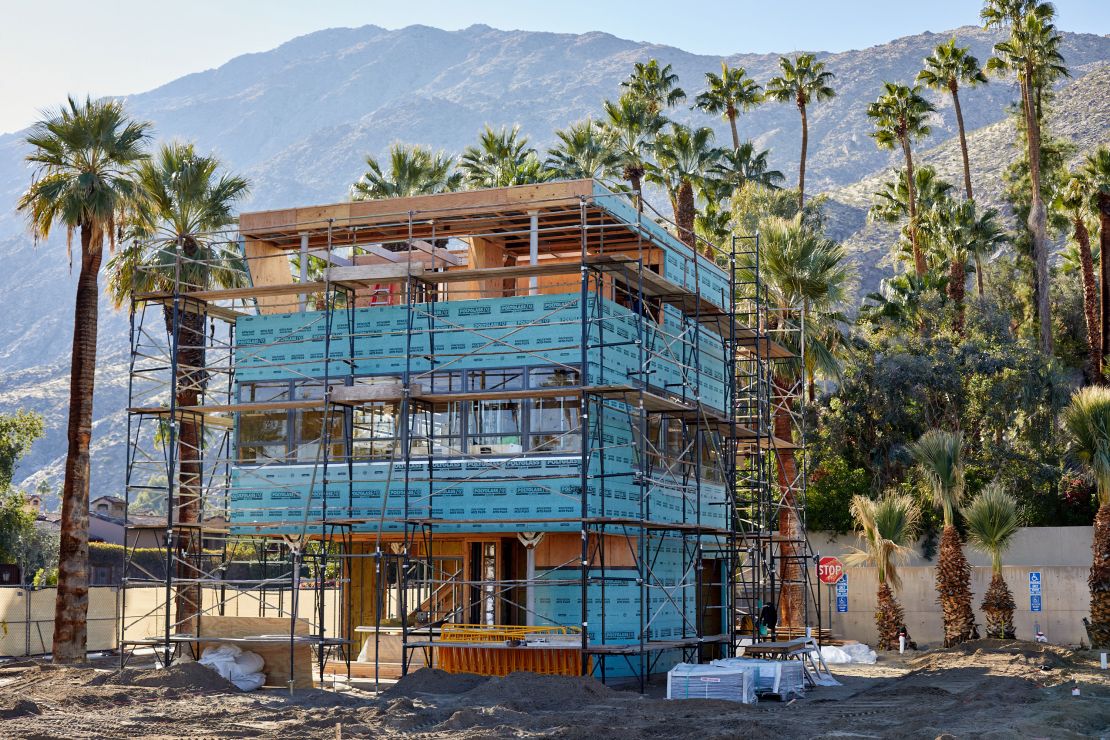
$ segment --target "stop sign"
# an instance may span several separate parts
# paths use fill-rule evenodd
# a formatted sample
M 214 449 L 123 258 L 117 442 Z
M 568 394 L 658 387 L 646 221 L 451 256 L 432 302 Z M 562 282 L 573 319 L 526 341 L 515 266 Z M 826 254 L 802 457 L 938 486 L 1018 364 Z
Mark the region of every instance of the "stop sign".
M 818 577 L 821 582 L 828 584 L 836 584 L 844 574 L 844 566 L 838 558 L 830 556 L 820 558 L 817 568 Z

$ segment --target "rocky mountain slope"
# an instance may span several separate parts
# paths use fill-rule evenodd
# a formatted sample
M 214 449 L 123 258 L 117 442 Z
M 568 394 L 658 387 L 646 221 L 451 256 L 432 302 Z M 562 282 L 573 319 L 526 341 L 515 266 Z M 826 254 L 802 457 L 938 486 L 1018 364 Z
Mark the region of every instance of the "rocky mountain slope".
M 159 137 L 191 140 L 255 182 L 249 209 L 338 200 L 361 171 L 364 154 L 383 152 L 394 141 L 421 143 L 455 152 L 473 140 L 483 124 L 519 124 L 540 147 L 551 143 L 554 129 L 598 112 L 602 98 L 613 96 L 634 62 L 654 57 L 673 65 L 691 99 L 700 89 L 704 72 L 718 69 L 721 59 L 691 54 L 672 47 L 629 41 L 599 32 L 577 35 L 503 31 L 477 25 L 454 33 L 418 25 L 394 31 L 370 26 L 354 29 L 332 29 L 300 37 L 267 52 L 241 56 L 216 69 L 199 72 L 125 100 L 131 113 L 154 122 Z M 20 472 L 38 479 L 59 480 L 65 444 L 66 384 L 75 275 L 68 268 L 63 233 L 35 247 L 13 205 L 29 180 L 21 132 L 0 136 L 0 278 L 9 319 L 0 323 L 0 411 L 29 406 L 46 414 L 50 431 L 33 449 Z M 865 109 L 884 80 L 910 81 L 931 49 L 954 34 L 984 60 L 997 35 L 974 27 L 943 33 L 924 33 L 863 50 L 820 55 L 837 75 L 838 97 L 811 110 L 809 184 L 834 193 L 840 235 L 850 237 L 868 271 L 886 247 L 868 244 L 861 212 L 869 185 L 855 183 L 891 165 L 891 154 L 878 151 L 869 137 Z M 125 422 L 127 315 L 105 304 L 102 311 L 93 480 L 96 493 L 119 493 L 123 479 Z M 799 145 L 798 114 L 791 104 L 768 104 L 740 119 L 741 135 L 773 150 L 772 164 L 794 179 Z M 1016 93 L 1011 83 L 995 82 L 966 96 L 965 119 L 974 130 L 1000 122 Z M 1077 78 L 1110 60 L 1110 37 L 1068 33 L 1063 51 Z M 938 161 L 955 131 L 950 105 L 941 97 L 934 134 L 921 148 L 938 147 Z M 764 82 L 776 72 L 777 55 L 738 54 L 727 58 Z M 720 137 L 727 137 L 725 123 L 683 109 L 674 115 L 683 121 L 714 125 Z M 1106 105 L 1106 78 L 1100 77 L 1090 91 L 1092 107 Z

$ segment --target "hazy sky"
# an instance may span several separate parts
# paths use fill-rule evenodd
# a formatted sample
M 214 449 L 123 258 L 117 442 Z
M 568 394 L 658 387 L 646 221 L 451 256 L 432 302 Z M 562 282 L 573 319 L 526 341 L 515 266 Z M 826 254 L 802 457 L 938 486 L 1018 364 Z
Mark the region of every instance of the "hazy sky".
M 10 0 L 4 1 L 0 45 L 0 132 L 17 130 L 33 121 L 39 109 L 60 103 L 67 93 L 102 95 L 141 92 L 190 72 L 215 67 L 240 54 L 269 49 L 295 36 L 330 27 L 373 24 L 392 29 L 416 23 L 454 30 L 481 22 L 498 28 L 566 32 L 605 31 L 624 38 L 668 44 L 698 53 L 779 52 L 801 49 L 836 51 L 865 47 L 906 35 L 977 23 L 978 0 L 791 0 L 787 2 L 760 0 L 407 0 L 189 0 L 183 3 L 154 0 Z M 1110 0 L 1055 0 L 1061 29 L 1102 34 L 1110 33 Z

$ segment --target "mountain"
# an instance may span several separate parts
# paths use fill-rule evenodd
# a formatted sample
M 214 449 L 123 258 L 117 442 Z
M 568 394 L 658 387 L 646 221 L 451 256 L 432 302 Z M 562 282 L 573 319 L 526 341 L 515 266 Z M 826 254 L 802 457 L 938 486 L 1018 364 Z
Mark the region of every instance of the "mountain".
M 505 31 L 477 25 L 453 33 L 420 25 L 396 30 L 367 26 L 355 29 L 333 29 L 302 36 L 269 51 L 237 57 L 218 68 L 192 74 L 124 100 L 131 114 L 154 122 L 159 138 L 193 140 L 201 151 L 212 151 L 255 183 L 249 209 L 339 200 L 361 172 L 366 153 L 382 154 L 394 140 L 457 151 L 475 139 L 482 125 L 520 125 L 538 147 L 550 144 L 555 129 L 599 112 L 601 99 L 614 96 L 634 62 L 654 57 L 674 66 L 690 99 L 700 90 L 704 72 L 718 69 L 721 59 L 593 32 L 579 35 Z M 63 233 L 35 247 L 13 205 L 32 175 L 24 163 L 23 131 L 0 136 L 0 251 L 5 268 L 0 278 L 10 316 L 0 327 L 0 411 L 29 406 L 46 415 L 50 433 L 32 449 L 20 472 L 31 480 L 60 480 L 65 443 L 66 391 L 75 275 L 69 270 Z M 809 188 L 834 193 L 834 211 L 841 234 L 855 239 L 864 225 L 859 196 L 848 187 L 891 166 L 892 156 L 875 148 L 864 111 L 884 80 L 910 81 L 931 49 L 954 34 L 984 61 L 998 34 L 969 27 L 939 34 L 922 33 L 863 50 L 818 54 L 836 75 L 837 97 L 810 110 Z M 93 486 L 96 493 L 118 493 L 123 483 L 128 316 L 104 304 L 99 335 L 100 361 L 95 413 Z M 740 118 L 741 135 L 773 150 L 772 165 L 795 178 L 800 135 L 797 110 L 790 104 L 768 104 Z M 964 95 L 965 119 L 972 130 L 999 124 L 1017 91 L 1011 83 L 997 82 Z M 1110 37 L 1067 33 L 1062 50 L 1078 78 L 1110 62 Z M 764 82 L 776 73 L 778 55 L 735 54 L 726 59 Z M 943 147 L 955 133 L 948 99 L 938 98 L 939 112 L 933 136 L 919 148 Z M 724 142 L 725 122 L 683 109 L 674 115 L 682 121 L 714 126 Z M 1106 81 L 1099 77 L 1102 95 L 1091 104 L 1105 103 Z M 871 260 L 865 244 L 858 253 Z

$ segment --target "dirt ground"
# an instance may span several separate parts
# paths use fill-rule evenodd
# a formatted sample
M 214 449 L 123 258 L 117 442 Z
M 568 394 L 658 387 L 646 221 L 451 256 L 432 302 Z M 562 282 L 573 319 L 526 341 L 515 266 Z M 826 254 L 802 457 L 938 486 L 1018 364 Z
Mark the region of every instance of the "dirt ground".
M 517 674 L 501 679 L 421 670 L 375 696 L 369 685 L 357 682 L 344 690 L 261 691 L 245 695 L 200 665 L 183 663 L 168 670 L 61 668 L 27 662 L 0 666 L 0 736 L 7 738 L 158 738 L 194 737 L 353 738 L 599 738 L 618 737 L 698 738 L 766 738 L 1110 737 L 1110 672 L 1099 671 L 1096 654 L 1024 642 L 978 641 L 955 649 L 931 651 L 903 658 L 885 653 L 877 664 L 833 667 L 842 687 L 810 689 L 805 698 L 788 703 L 766 700 L 752 707 L 719 701 L 665 701 L 661 684 L 651 686 L 647 695 L 610 688 L 592 680 Z

